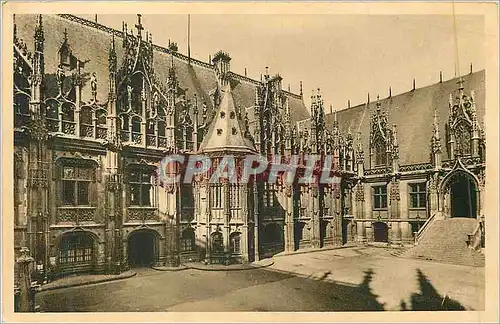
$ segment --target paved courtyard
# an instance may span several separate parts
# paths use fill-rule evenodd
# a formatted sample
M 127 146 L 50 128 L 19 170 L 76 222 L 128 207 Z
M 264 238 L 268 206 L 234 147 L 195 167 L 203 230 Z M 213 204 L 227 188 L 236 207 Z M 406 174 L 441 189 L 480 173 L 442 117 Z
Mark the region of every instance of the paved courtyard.
M 136 276 L 124 280 L 37 293 L 37 301 L 43 312 L 67 311 L 71 312 L 178 311 L 325 311 L 416 310 L 460 309 L 475 310 L 484 309 L 484 269 L 392 257 L 387 249 L 370 247 L 355 247 L 334 250 L 275 257 L 273 266 L 260 269 L 237 271 L 216 271 L 186 270 L 174 272 L 139 269 Z

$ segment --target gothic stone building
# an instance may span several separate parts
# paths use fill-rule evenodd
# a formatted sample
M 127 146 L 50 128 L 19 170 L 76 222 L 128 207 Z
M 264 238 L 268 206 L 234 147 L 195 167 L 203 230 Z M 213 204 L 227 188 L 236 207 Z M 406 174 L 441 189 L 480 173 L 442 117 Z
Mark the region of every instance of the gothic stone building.
M 484 192 L 485 143 L 482 122 L 484 114 L 484 71 L 361 105 L 325 115 L 320 91 L 313 95 L 310 113 L 304 104 L 302 90 L 297 95 L 282 89 L 282 77 L 265 74 L 259 81 L 231 72 L 229 54 L 217 52 L 208 63 L 180 54 L 174 42 L 166 48 L 154 44 L 150 33 L 144 30 L 140 15 L 132 32 L 125 23 L 120 31 L 71 15 L 16 15 L 14 33 L 14 213 L 16 254 L 22 246 L 28 247 L 40 272 L 49 277 L 78 272 L 119 272 L 131 266 L 151 264 L 175 266 L 186 260 L 249 262 L 284 251 L 357 243 L 381 242 L 397 245 L 413 243 L 415 233 L 429 218 L 466 217 L 481 218 Z M 210 184 L 205 177 L 195 177 L 190 184 L 167 185 L 160 181 L 157 171 L 161 161 L 168 154 L 201 154 L 210 156 L 215 163 L 224 155 L 232 154 L 240 164 L 245 154 L 280 155 L 287 160 L 291 155 L 328 154 L 334 157 L 331 169 L 341 182 L 328 185 L 251 182 L 247 185 L 225 181 Z

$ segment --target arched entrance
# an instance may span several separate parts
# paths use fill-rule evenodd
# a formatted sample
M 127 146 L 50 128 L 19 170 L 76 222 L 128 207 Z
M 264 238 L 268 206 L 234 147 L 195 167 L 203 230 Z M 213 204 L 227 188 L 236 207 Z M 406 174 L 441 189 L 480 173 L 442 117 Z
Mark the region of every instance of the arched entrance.
M 156 260 L 157 252 L 157 238 L 155 234 L 152 230 L 138 230 L 131 233 L 128 240 L 128 259 L 130 267 L 140 267 L 149 266 L 153 265 Z
M 462 172 L 457 172 L 450 180 L 450 195 L 451 217 L 459 217 L 476 218 L 477 204 L 476 198 L 476 194 L 477 190 L 474 181 L 467 176 Z
M 388 242 L 388 227 L 386 223 L 380 222 L 375 222 L 374 224 L 373 222 L 374 240 L 376 242 Z

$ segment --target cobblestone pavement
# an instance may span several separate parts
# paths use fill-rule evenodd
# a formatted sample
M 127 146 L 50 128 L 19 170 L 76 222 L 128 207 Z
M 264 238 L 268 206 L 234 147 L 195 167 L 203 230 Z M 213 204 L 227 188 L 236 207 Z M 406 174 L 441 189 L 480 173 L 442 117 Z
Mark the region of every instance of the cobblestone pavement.
M 276 257 L 271 267 L 244 271 L 203 271 L 191 269 L 177 272 L 166 272 L 149 269 L 135 269 L 138 275 L 124 280 L 37 293 L 37 302 L 43 312 L 80 312 L 99 311 L 108 312 L 139 311 L 143 312 L 154 311 L 344 311 L 420 309 L 434 310 L 449 309 L 484 309 L 484 268 L 478 268 L 448 265 L 416 260 L 399 259 L 391 256 L 386 248 L 362 248 L 352 248 Z

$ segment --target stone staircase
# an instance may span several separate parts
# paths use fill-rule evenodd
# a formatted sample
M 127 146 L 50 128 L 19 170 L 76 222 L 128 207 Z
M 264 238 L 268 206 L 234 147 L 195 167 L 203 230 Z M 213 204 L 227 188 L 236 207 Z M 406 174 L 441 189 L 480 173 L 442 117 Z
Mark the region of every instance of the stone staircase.
M 478 223 L 477 219 L 459 218 L 452 218 L 440 220 L 436 219 L 422 236 L 419 241 L 418 244 L 406 250 L 399 256 L 403 258 L 412 258 L 452 264 L 483 267 L 485 263 L 485 259 L 483 254 L 477 251 L 469 249 L 466 242 L 468 234 L 472 234 Z

